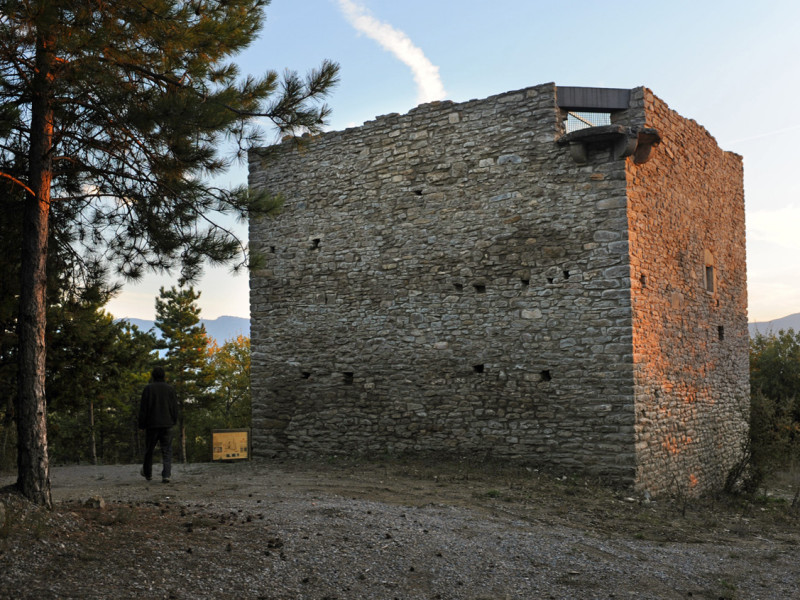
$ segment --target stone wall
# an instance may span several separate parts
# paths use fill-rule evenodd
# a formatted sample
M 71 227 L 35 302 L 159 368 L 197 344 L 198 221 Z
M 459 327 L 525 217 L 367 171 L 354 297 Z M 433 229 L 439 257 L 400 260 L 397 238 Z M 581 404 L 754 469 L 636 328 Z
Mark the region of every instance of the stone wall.
M 637 484 L 656 493 L 721 487 L 732 464 L 741 457 L 749 413 L 749 382 L 744 210 L 742 161 L 740 156 L 720 150 L 713 138 L 702 126 L 677 114 L 648 90 L 637 90 L 634 102 L 643 107 L 647 125 L 657 129 L 662 139 L 647 164 L 627 163 L 635 376 L 636 388 Z
M 405 115 L 386 115 L 357 128 L 321 135 L 298 149 L 287 143 L 271 149 L 268 159 L 250 155 L 250 186 L 284 195 L 284 211 L 274 220 L 254 219 L 250 225 L 250 248 L 266 258 L 265 267 L 251 274 L 253 454 L 260 457 L 284 453 L 378 453 L 427 452 L 515 457 L 551 468 L 578 471 L 659 492 L 675 455 L 666 452 L 680 419 L 701 414 L 677 411 L 661 422 L 662 403 L 654 387 L 664 376 L 684 390 L 684 366 L 706 364 L 691 340 L 724 325 L 730 367 L 703 388 L 714 398 L 719 384 L 725 398 L 743 392 L 733 364 L 739 365 L 742 297 L 733 302 L 738 315 L 722 320 L 727 304 L 715 309 L 713 324 L 689 331 L 675 323 L 660 291 L 668 272 L 687 299 L 692 283 L 680 284 L 681 276 L 648 234 L 662 219 L 684 214 L 684 210 L 668 206 L 669 215 L 652 212 L 653 186 L 662 186 L 676 167 L 691 186 L 705 178 L 689 163 L 661 166 L 660 158 L 676 154 L 682 128 L 701 129 L 666 110 L 649 112 L 660 103 L 641 88 L 631 109 L 612 116 L 615 123 L 643 124 L 674 129 L 644 166 L 593 145 L 587 164 L 577 164 L 556 140 L 565 133 L 555 85 L 549 84 L 459 104 L 445 102 L 423 105 Z M 730 416 L 716 410 L 693 438 L 697 453 L 713 451 L 717 434 L 731 436 L 741 433 L 740 420 L 706 432 L 714 417 Z M 664 248 L 693 247 L 693 233 L 677 234 L 677 221 L 659 233 Z M 664 331 L 681 335 L 686 354 L 665 360 L 660 353 L 669 348 L 653 339 Z M 712 247 L 722 283 L 728 270 L 727 240 Z M 705 484 L 708 470 L 694 465 L 689 473 Z M 681 404 L 685 396 L 671 395 L 669 403 Z M 648 181 L 650 171 L 659 173 L 660 183 Z M 655 329 L 656 315 L 667 322 Z
M 633 382 L 627 257 L 624 160 L 580 168 L 554 141 L 563 133 L 552 84 L 476 101 L 427 104 L 405 115 L 387 115 L 356 129 L 323 135 L 298 152 L 285 145 L 279 158 L 262 164 L 253 156 L 250 185 L 285 194 L 285 210 L 275 221 L 251 223 L 250 239 L 253 249 L 268 256 L 267 268 L 253 274 L 251 286 L 255 455 L 284 451 L 359 452 L 448 451 L 524 457 L 632 482 L 634 474 Z

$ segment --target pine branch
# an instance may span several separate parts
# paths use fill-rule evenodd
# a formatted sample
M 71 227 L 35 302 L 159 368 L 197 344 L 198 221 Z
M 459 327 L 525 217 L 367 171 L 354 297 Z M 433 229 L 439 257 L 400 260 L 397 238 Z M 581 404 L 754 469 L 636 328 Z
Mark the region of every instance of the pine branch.
M 16 185 L 20 187 L 24 190 L 31 195 L 35 197 L 35 192 L 26 184 L 15 177 L 9 174 L 4 172 L 0 172 L 0 178 L 4 178 L 11 181 Z

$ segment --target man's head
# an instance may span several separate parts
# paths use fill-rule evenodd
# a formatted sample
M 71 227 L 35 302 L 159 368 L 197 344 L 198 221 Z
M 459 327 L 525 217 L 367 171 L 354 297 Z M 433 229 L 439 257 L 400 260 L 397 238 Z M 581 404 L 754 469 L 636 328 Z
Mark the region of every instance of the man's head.
M 165 381 L 165 372 L 164 368 L 160 366 L 156 366 L 152 371 L 151 376 L 154 381 Z

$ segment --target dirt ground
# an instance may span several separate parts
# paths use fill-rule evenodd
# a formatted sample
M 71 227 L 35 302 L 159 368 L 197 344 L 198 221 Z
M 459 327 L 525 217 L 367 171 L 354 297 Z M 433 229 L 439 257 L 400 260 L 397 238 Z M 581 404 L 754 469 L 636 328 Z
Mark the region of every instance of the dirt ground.
M 589 599 L 612 598 L 777 599 L 800 598 L 800 521 L 785 501 L 776 499 L 660 499 L 653 503 L 579 479 L 561 478 L 526 468 L 482 463 L 380 460 L 367 461 L 335 458 L 322 461 L 286 460 L 178 465 L 169 484 L 142 479 L 138 465 L 56 467 L 51 470 L 54 511 L 39 510 L 7 490 L 0 491 L 0 598 L 128 598 L 399 599 Z M 0 487 L 14 483 L 13 474 L 0 474 Z

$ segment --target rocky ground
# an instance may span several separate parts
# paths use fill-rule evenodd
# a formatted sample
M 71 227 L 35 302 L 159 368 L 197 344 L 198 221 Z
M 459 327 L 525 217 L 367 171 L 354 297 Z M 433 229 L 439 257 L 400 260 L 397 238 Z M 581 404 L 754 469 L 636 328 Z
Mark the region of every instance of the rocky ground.
M 139 466 L 67 466 L 52 469 L 53 511 L 37 509 L 6 489 L 0 495 L 0 598 L 106 598 L 423 599 L 595 599 L 616 598 L 771 599 L 800 598 L 800 521 L 785 501 L 726 499 L 644 501 L 579 479 L 563 479 L 524 468 L 481 464 L 329 459 L 325 461 L 276 461 L 230 464 L 195 464 L 175 467 L 171 483 L 145 482 L 138 474 Z M 12 474 L 3 474 L 0 487 L 14 482 Z

